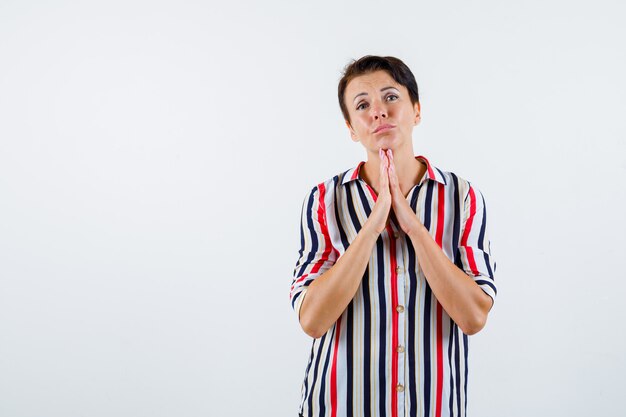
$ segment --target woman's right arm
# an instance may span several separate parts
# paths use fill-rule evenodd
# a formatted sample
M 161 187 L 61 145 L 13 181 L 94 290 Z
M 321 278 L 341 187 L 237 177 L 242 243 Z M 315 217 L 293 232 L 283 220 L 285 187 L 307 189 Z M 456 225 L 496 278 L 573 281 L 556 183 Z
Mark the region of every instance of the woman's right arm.
M 331 268 L 311 282 L 304 297 L 300 310 L 300 323 L 305 333 L 314 338 L 320 338 L 333 325 L 345 310 L 357 291 L 379 235 L 385 229 L 387 222 L 391 205 L 391 196 L 389 191 L 387 171 L 388 165 L 386 158 L 381 158 L 381 180 L 380 187 L 381 191 L 368 218 L 354 240 Z

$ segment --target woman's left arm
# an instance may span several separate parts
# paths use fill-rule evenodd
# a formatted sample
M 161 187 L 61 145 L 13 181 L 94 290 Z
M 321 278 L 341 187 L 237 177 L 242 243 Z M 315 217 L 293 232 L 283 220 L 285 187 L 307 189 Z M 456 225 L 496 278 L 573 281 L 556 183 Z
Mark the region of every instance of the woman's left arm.
M 437 300 L 448 314 L 466 335 L 471 335 L 477 333 L 485 326 L 488 314 L 493 304 L 493 298 L 480 287 L 474 278 L 458 267 L 450 260 L 432 237 L 427 229 L 419 220 L 400 190 L 392 155 L 388 158 L 390 164 L 389 175 L 389 185 L 392 196 L 392 206 L 400 227 L 410 238 L 416 253 L 419 264 Z
M 435 241 L 425 227 L 417 220 L 409 232 L 409 236 L 414 247 L 419 264 L 437 300 L 448 314 L 466 335 L 471 335 L 477 333 L 483 328 L 486 322 L 488 313 L 492 306 L 493 301 L 491 297 L 482 290 L 474 280 L 462 270 L 452 263 Z

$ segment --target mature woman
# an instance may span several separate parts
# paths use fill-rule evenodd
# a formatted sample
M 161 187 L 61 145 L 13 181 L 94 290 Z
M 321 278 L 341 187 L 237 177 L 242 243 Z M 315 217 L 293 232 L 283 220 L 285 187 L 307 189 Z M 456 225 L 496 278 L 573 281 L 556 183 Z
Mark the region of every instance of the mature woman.
M 347 65 L 339 83 L 338 96 L 341 109 L 352 139 L 363 144 L 368 160 L 313 187 L 304 199 L 301 217 L 301 244 L 290 293 L 291 302 L 304 331 L 314 339 L 304 377 L 299 414 L 305 416 L 465 416 L 468 362 L 468 337 L 483 329 L 496 295 L 494 279 L 495 266 L 487 232 L 485 201 L 480 191 L 468 181 L 451 172 L 440 170 L 423 157 L 413 155 L 412 130 L 420 121 L 420 106 L 416 81 L 410 69 L 399 59 L 392 57 L 366 56 Z

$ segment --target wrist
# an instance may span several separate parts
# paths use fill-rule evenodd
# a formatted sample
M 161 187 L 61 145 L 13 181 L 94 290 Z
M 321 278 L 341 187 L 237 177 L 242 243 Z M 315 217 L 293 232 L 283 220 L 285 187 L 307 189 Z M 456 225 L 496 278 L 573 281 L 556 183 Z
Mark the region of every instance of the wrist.
M 417 221 L 416 220 L 413 226 L 412 226 L 410 231 L 407 234 L 411 240 L 417 240 L 422 238 L 426 236 L 430 237 L 430 233 L 428 231 L 421 222 Z
M 372 241 L 376 241 L 382 232 L 378 232 L 368 219 L 363 225 L 359 233 L 364 235 L 368 238 L 374 240 Z

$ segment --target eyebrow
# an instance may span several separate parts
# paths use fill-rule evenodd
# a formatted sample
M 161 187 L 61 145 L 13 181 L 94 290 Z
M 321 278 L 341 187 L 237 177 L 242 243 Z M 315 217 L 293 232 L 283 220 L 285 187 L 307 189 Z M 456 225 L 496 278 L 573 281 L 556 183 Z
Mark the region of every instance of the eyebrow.
M 389 89 L 396 89 L 394 90 L 398 91 L 395 87 L 391 86 L 389 86 L 382 88 L 380 91 L 382 92 Z M 367 92 L 361 92 L 354 97 L 353 102 L 360 96 L 365 95 L 367 95 Z

